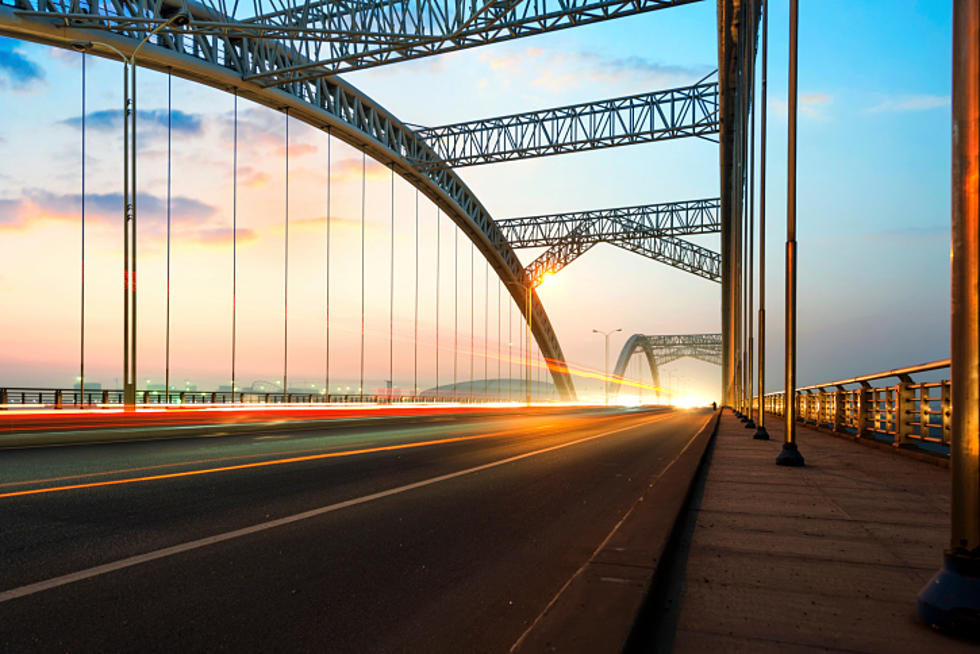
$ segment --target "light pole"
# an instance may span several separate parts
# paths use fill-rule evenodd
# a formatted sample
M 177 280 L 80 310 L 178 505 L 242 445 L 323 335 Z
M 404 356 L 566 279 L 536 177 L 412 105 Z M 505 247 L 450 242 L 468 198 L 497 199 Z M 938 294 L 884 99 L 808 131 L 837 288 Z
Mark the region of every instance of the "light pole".
M 604 379 L 605 387 L 605 405 L 609 405 L 609 338 L 611 334 L 622 331 L 621 327 L 607 332 L 603 332 L 595 329 L 592 330 L 593 333 L 603 335 L 605 346 L 604 350 L 605 356 Z
M 89 51 L 96 44 L 105 47 L 119 56 L 123 63 L 123 82 L 124 198 L 124 332 L 123 344 L 124 350 L 123 400 L 126 410 L 135 410 L 136 400 L 136 242 L 136 161 L 137 157 L 136 136 L 136 55 L 153 35 L 170 26 L 183 27 L 189 23 L 189 15 L 179 11 L 145 35 L 128 57 L 118 48 L 109 43 L 98 41 L 73 41 L 70 47 L 79 52 Z

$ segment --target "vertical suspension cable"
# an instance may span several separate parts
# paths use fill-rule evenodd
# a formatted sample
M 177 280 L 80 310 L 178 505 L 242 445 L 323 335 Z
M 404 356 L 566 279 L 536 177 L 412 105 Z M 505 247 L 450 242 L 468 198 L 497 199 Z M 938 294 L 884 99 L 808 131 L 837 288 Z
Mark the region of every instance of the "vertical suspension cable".
M 169 404 L 170 398 L 170 364 L 171 324 L 171 247 L 172 225 L 171 215 L 172 207 L 172 75 L 168 70 L 167 85 L 168 102 L 167 135 L 167 167 L 166 202 L 166 281 L 165 336 L 165 389 L 166 403 Z
M 390 227 L 390 268 L 389 291 L 389 362 L 388 399 L 389 404 L 393 399 L 394 386 L 393 365 L 393 335 L 394 313 L 394 266 L 395 244 L 395 230 L 394 226 L 395 216 L 395 174 L 393 164 L 391 166 L 391 204 Z
M 483 396 L 483 401 L 487 401 L 488 395 L 488 343 L 489 339 L 488 330 L 488 307 L 489 289 L 488 285 L 489 271 L 489 260 L 485 261 L 485 273 L 484 296 L 485 301 L 484 314 L 484 373 Z
M 285 228 L 284 251 L 284 334 L 283 367 L 283 402 L 288 398 L 288 264 L 289 242 L 289 112 L 287 107 L 285 113 Z
M 361 154 L 361 369 L 357 390 L 361 402 L 364 402 L 364 205 L 367 195 L 367 155 L 362 149 Z
M 437 237 L 436 260 L 435 309 L 436 307 L 435 322 L 435 386 L 434 399 L 438 399 L 440 393 L 439 389 L 440 359 L 440 288 L 441 266 L 441 211 L 437 206 L 436 233 Z
M 456 377 L 459 354 L 459 227 L 453 230 L 453 402 L 460 398 L 456 392 L 457 375 Z
M 513 300 L 508 302 L 508 400 L 512 400 L 512 358 L 513 308 Z
M 362 151 L 361 220 L 361 230 L 360 277 L 361 285 L 360 308 L 360 362 L 359 385 L 359 401 L 364 402 L 364 378 L 365 344 L 365 213 L 366 191 L 366 153 Z
M 475 245 L 471 240 L 470 293 L 470 328 L 469 332 L 470 338 L 470 358 L 469 377 L 470 383 L 469 394 L 472 400 L 474 385 L 475 342 L 474 317 L 475 298 L 474 269 Z
M 497 291 L 497 337 L 496 341 L 497 347 L 497 386 L 496 397 L 499 401 L 501 394 L 501 322 L 501 290 L 502 284 L 498 277 Z
M 331 128 L 327 127 L 327 195 L 325 272 L 325 320 L 326 324 L 325 371 L 325 401 L 329 403 L 330 389 L 330 257 L 331 235 L 331 168 L 332 158 L 331 147 L 332 143 Z
M 232 402 L 235 402 L 236 382 L 237 319 L 237 182 L 238 160 L 238 94 L 236 88 L 234 92 L 233 127 L 233 206 L 232 217 L 233 221 L 232 240 L 232 319 L 231 342 L 231 380 Z
M 80 368 L 79 383 L 79 402 L 82 407 L 85 403 L 85 265 L 85 213 L 86 191 L 86 93 L 87 89 L 86 72 L 86 55 L 83 51 L 81 55 L 81 209 L 80 216 L 81 220 L 80 283 L 80 355 L 79 364 Z
M 415 273 L 414 277 L 415 285 L 414 291 L 413 334 L 413 346 L 414 350 L 413 369 L 413 401 L 417 399 L 418 393 L 418 311 L 419 289 L 419 191 L 416 187 L 415 202 Z

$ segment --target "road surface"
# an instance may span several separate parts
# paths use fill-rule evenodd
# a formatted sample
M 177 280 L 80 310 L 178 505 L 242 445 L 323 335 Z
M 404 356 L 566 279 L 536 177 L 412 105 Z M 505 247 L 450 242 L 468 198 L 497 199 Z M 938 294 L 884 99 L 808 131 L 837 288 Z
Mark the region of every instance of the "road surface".
M 161 651 L 508 652 L 658 474 L 669 465 L 708 418 L 710 412 L 594 409 L 564 412 L 534 410 L 353 423 L 344 427 L 93 445 L 0 451 L 0 651 Z

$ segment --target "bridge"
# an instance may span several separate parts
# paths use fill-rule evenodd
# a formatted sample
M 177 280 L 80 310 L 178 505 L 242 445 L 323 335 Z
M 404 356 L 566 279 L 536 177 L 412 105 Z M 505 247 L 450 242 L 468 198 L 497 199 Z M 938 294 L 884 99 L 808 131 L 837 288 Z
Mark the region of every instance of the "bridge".
M 23 325 L 0 373 L 0 516 L 4 518 L 0 642 L 10 649 L 289 648 L 346 651 L 649 651 L 802 647 L 857 651 L 967 649 L 980 632 L 980 223 L 978 94 L 980 1 L 955 0 L 944 40 L 952 43 L 951 247 L 949 352 L 932 362 L 820 377 L 800 366 L 800 347 L 831 348 L 817 332 L 798 329 L 798 309 L 828 311 L 798 294 L 798 142 L 829 100 L 798 89 L 799 0 L 537 0 L 480 0 L 472 3 L 161 0 L 155 2 L 0 0 L 0 95 L 22 94 L 31 79 L 57 78 L 57 101 L 40 100 L 32 113 L 5 109 L 18 128 L 0 135 L 10 166 L 0 170 L 0 225 L 7 261 L 58 261 L 57 271 L 2 269 L 10 324 Z M 598 57 L 590 51 L 550 54 L 532 44 L 636 23 L 676 25 L 692 43 L 709 42 L 706 69 L 647 62 L 637 41 L 600 73 L 560 77 L 562 61 Z M 452 88 L 482 61 L 491 72 L 546 59 L 542 75 L 514 94 L 506 81 L 473 80 L 475 93 Z M 767 247 L 767 198 L 773 199 L 769 154 L 786 161 L 783 252 Z M 673 179 L 636 184 L 637 152 L 670 152 Z M 428 125 L 395 114 L 389 89 L 416 91 Z M 904 97 L 867 108 L 865 115 L 943 106 L 942 98 Z M 549 85 L 563 92 L 583 82 L 591 97 L 515 107 Z M 777 624 L 742 607 L 816 606 Z M 693 395 L 662 380 L 680 371 L 712 381 Z M 646 74 L 640 87 L 599 94 L 628 67 Z M 45 111 L 79 140 L 50 149 Z M 683 315 L 685 297 L 711 297 L 711 320 Z M 767 323 L 767 289 L 783 284 L 778 329 Z M 444 76 L 436 98 L 413 85 L 427 75 Z M 769 96 L 770 63 L 786 74 L 786 87 Z M 608 200 L 585 204 L 577 174 Z M 563 192 L 526 191 L 552 173 Z M 629 286 L 638 277 L 653 280 L 657 299 Z M 573 167 L 588 157 L 614 178 Z M 440 101 L 481 113 L 454 119 Z M 838 347 L 861 362 L 860 337 Z M 786 268 L 774 277 L 765 265 L 780 253 Z M 45 289 L 43 307 L 18 289 Z M 855 627 L 838 606 L 870 617 Z M 789 55 L 770 62 L 770 37 Z M 801 532 L 820 544 L 822 556 L 798 539 Z M 610 339 L 623 343 L 610 369 Z M 882 545 L 906 543 L 904 556 Z

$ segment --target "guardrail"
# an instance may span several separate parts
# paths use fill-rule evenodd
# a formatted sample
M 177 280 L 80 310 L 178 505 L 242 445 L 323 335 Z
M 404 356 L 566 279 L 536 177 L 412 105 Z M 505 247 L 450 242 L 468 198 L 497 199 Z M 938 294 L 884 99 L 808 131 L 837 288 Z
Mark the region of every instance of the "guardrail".
M 523 391 L 514 394 L 513 398 L 496 398 L 477 393 L 442 391 L 421 392 L 417 395 L 401 394 L 397 390 L 390 394 L 326 394 L 296 392 L 220 391 L 189 391 L 137 390 L 136 403 L 141 406 L 168 405 L 279 404 L 321 404 L 374 403 L 378 404 L 452 402 L 459 403 L 474 403 L 492 401 L 523 401 Z M 105 389 L 81 391 L 77 389 L 2 387 L 0 391 L 0 410 L 25 408 L 50 409 L 100 407 L 123 404 L 123 391 Z
M 872 438 L 889 442 L 895 446 L 917 447 L 933 452 L 948 454 L 950 441 L 951 396 L 949 380 L 916 383 L 911 375 L 949 369 L 950 359 L 799 388 L 794 396 L 800 422 L 860 438 Z M 786 392 L 766 394 L 763 399 L 766 412 L 777 415 L 785 415 Z M 871 382 L 896 378 L 898 383 L 894 385 L 875 385 Z

